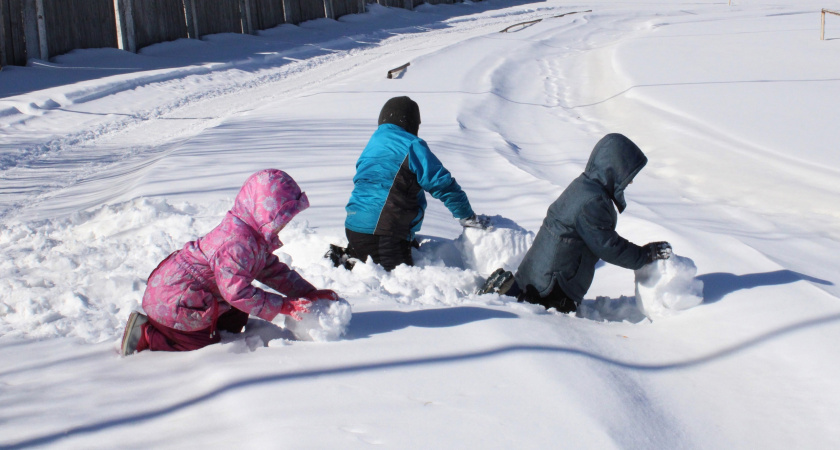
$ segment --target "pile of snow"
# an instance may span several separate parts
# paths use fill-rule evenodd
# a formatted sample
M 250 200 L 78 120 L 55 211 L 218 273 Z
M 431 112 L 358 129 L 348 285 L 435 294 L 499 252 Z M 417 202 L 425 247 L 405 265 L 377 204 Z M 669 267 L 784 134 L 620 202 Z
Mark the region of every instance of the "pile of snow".
M 466 268 L 474 270 L 485 276 L 500 268 L 510 271 L 515 272 L 534 240 L 535 234 L 523 228 L 513 221 L 497 215 L 498 216 L 486 216 L 492 226 L 487 230 L 472 228 L 465 228 L 462 234 L 455 241 L 455 245 L 462 257 Z
M 636 288 L 636 304 L 642 313 L 649 318 L 667 316 L 672 314 L 676 311 L 683 310 L 699 305 L 703 300 L 703 282 L 695 278 L 697 268 L 691 259 L 673 254 L 669 259 L 656 261 L 643 267 L 635 272 Z
M 298 321 L 282 315 L 275 318 L 275 322 L 283 321 L 283 326 L 293 334 L 297 340 L 322 342 L 335 341 L 345 334 L 350 322 L 352 313 L 350 304 L 344 298 L 337 301 L 321 300 L 313 302 L 308 313 L 302 315 L 301 320 Z
M 0 225 L 0 312 L 0 335 L 40 338 L 63 336 L 78 337 L 90 342 L 100 342 L 120 337 L 130 311 L 139 310 L 148 275 L 166 256 L 186 243 L 205 233 L 218 223 L 231 202 L 218 202 L 200 207 L 190 204 L 173 205 L 161 199 L 142 198 L 116 205 L 109 205 L 67 217 L 35 222 Z

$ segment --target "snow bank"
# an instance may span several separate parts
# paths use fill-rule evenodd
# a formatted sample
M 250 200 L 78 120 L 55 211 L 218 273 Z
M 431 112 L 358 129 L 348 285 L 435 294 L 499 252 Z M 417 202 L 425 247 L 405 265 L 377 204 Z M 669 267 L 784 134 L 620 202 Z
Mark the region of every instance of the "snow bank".
M 293 333 L 297 340 L 322 342 L 335 341 L 345 334 L 350 322 L 352 314 L 350 305 L 344 298 L 337 301 L 319 300 L 310 305 L 310 312 L 302 316 L 300 321 L 284 316 L 278 316 L 274 322 L 282 322 L 285 329 Z
M 697 268 L 691 259 L 673 254 L 668 260 L 659 260 L 645 266 L 635 272 L 636 286 L 636 304 L 642 313 L 649 318 L 667 316 L 672 314 L 676 311 L 687 309 L 699 305 L 703 300 L 703 282 L 695 278 Z
M 176 206 L 159 199 L 138 199 L 117 205 L 106 206 L 65 218 L 35 222 L 0 225 L 0 308 L 0 335 L 21 336 L 39 338 L 62 336 L 78 337 L 90 342 L 101 342 L 120 336 L 130 311 L 139 310 L 148 275 L 162 259 L 185 243 L 208 231 L 218 223 L 230 202 L 225 202 L 201 208 L 185 204 Z

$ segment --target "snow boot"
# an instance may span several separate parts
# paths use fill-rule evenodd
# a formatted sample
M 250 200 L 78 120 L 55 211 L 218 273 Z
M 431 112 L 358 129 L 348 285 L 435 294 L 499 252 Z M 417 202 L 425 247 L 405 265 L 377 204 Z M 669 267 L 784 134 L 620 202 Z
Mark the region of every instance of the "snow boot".
M 334 267 L 342 266 L 348 270 L 352 270 L 355 262 L 350 260 L 351 258 L 346 248 L 341 247 L 330 243 L 330 247 L 324 256 L 325 258 L 330 259 Z
M 509 271 L 499 268 L 490 275 L 482 287 L 476 292 L 479 294 L 496 293 L 500 295 L 505 295 L 512 287 L 515 281 L 514 275 Z
M 123 356 L 128 356 L 136 352 L 138 344 L 142 336 L 142 325 L 149 321 L 148 320 L 147 316 L 139 312 L 135 311 L 130 314 L 128 319 L 122 340 L 120 354 Z

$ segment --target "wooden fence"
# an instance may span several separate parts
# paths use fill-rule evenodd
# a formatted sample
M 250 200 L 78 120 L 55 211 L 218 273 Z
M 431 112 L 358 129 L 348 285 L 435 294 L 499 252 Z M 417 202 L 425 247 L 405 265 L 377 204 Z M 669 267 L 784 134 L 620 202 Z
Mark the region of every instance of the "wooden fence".
M 134 43 L 131 51 L 157 43 L 189 37 L 183 0 L 133 0 L 125 6 L 131 8 L 126 20 L 130 20 L 132 30 L 126 30 L 126 34 L 132 33 Z M 130 49 L 127 42 L 122 48 Z
M 285 23 L 285 14 L 282 0 L 251 0 L 250 10 L 251 18 L 251 22 L 254 29 L 261 30 L 268 29 L 276 26 Z
M 7 65 L 25 65 L 29 58 L 48 59 L 53 56 L 79 48 L 94 48 L 113 47 L 135 52 L 139 49 L 156 43 L 185 38 L 199 38 L 205 35 L 219 33 L 253 33 L 257 30 L 268 29 L 284 23 L 296 24 L 309 20 L 324 18 L 336 19 L 345 15 L 365 12 L 365 0 L 0 0 L 0 67 Z M 460 0 L 366 0 L 387 6 L 411 9 L 422 3 L 453 3 Z
M 0 66 L 7 65 L 22 65 L 26 63 L 26 53 L 23 26 L 23 14 L 20 1 L 0 0 Z
M 46 31 L 39 36 L 46 39 L 46 54 L 51 55 L 62 54 L 74 49 L 116 47 L 118 46 L 116 30 L 116 17 L 113 0 L 37 0 L 36 5 L 43 5 L 43 12 L 38 14 L 43 17 Z

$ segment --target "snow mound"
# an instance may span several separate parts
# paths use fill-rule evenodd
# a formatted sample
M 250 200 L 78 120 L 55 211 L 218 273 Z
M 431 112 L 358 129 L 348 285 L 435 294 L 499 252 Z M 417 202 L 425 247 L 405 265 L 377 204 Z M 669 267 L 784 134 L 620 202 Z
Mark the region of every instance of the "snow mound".
M 142 198 L 119 204 L 104 206 L 67 217 L 33 222 L 14 222 L 0 226 L 0 313 L 0 335 L 34 338 L 77 337 L 89 342 L 102 342 L 120 337 L 130 311 L 139 310 L 148 275 L 166 256 L 187 242 L 207 232 L 220 221 L 231 202 L 225 201 L 199 207 L 187 203 L 173 205 L 161 199 Z
M 636 289 L 636 303 L 641 312 L 648 318 L 668 316 L 679 310 L 684 310 L 699 305 L 703 300 L 703 282 L 695 278 L 697 268 L 691 259 L 675 255 L 668 259 L 656 261 L 635 271 Z
M 284 319 L 283 327 L 293 334 L 297 340 L 322 342 L 335 341 L 345 334 L 351 319 L 352 313 L 350 304 L 344 298 L 337 301 L 321 300 L 312 303 L 309 313 L 303 315 L 300 321 L 282 316 L 277 316 Z
M 491 228 L 487 230 L 472 228 L 465 228 L 462 234 L 455 241 L 455 246 L 461 254 L 466 268 L 474 270 L 485 276 L 500 268 L 515 272 L 534 240 L 535 234 L 523 228 L 511 220 L 498 215 L 496 216 L 485 216 L 490 222 Z

